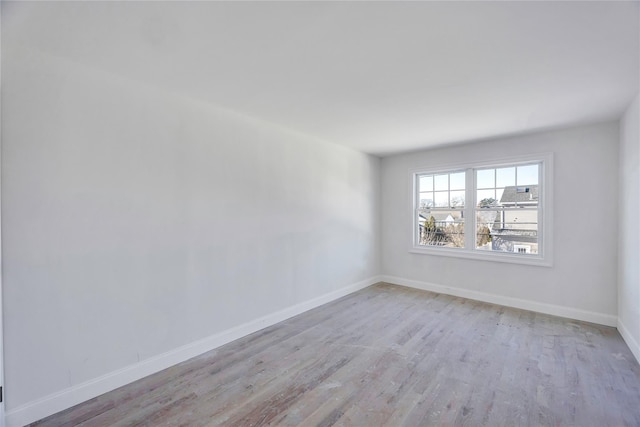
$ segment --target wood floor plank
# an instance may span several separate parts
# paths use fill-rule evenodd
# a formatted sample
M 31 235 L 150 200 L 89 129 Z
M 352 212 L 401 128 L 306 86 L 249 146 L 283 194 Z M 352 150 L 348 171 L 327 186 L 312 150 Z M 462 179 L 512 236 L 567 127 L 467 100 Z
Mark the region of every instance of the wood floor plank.
M 222 347 L 32 424 L 41 427 L 77 426 L 90 427 L 115 426 L 325 426 L 541 426 L 640 426 L 640 367 L 616 330 L 612 328 L 381 283 L 257 332 Z

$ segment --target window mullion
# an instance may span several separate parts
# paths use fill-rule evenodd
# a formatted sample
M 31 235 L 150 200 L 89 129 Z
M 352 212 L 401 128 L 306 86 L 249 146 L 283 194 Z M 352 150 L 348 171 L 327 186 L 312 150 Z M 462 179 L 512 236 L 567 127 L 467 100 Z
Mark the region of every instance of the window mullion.
M 471 168 L 467 168 L 465 176 L 465 202 L 464 213 L 465 217 L 464 226 L 465 240 L 465 249 L 470 250 L 475 248 L 475 233 L 476 225 L 475 210 L 474 208 L 477 202 L 476 200 L 475 181 L 475 171 Z
M 419 175 L 415 174 L 413 181 L 413 208 L 412 213 L 414 224 L 419 224 L 419 215 L 418 210 L 420 206 L 420 180 Z M 420 231 L 418 226 L 412 226 L 413 240 L 413 245 L 415 246 L 419 244 L 420 240 Z

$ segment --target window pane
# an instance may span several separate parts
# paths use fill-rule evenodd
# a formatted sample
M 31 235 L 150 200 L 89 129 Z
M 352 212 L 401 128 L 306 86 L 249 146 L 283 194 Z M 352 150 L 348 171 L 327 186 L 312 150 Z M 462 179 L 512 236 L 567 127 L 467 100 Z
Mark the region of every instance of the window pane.
M 503 206 L 512 208 L 521 207 L 534 207 L 538 205 L 539 197 L 538 185 L 528 185 L 526 186 L 513 186 L 505 188 L 499 202 Z
M 449 188 L 449 184 L 448 180 L 449 174 L 444 174 L 446 175 L 435 175 L 434 177 L 435 189 L 436 191 L 441 190 L 448 190 Z
M 465 191 L 451 191 L 450 194 L 450 206 L 453 207 L 464 207 L 465 201 Z
M 477 222 L 478 226 L 485 226 L 490 229 L 494 228 L 494 223 L 500 220 L 500 211 L 493 209 L 480 209 L 476 211 Z
M 427 246 L 436 246 L 456 248 L 464 248 L 464 219 L 460 210 L 440 211 L 433 211 L 425 210 L 419 212 L 419 231 L 419 244 Z
M 491 188 L 495 187 L 495 169 L 489 169 L 485 170 L 477 170 L 477 188 Z
M 492 239 L 491 232 L 498 217 L 498 211 L 487 209 L 478 210 L 476 214 L 477 218 L 476 225 L 477 223 L 476 238 L 476 249 L 485 250 L 491 250 L 491 243 Z
M 449 194 L 446 190 L 442 192 L 436 192 L 434 202 L 435 200 L 435 206 L 438 207 L 448 207 L 449 205 Z
M 444 233 L 446 238 L 446 242 L 445 246 L 449 247 L 458 248 L 464 248 L 464 219 L 460 219 L 460 220 L 448 225 L 444 229 Z
M 489 206 L 498 202 L 495 196 L 495 190 L 491 189 L 489 190 L 477 190 L 477 198 L 478 206 Z
M 424 176 L 420 176 L 419 183 L 419 190 L 420 192 L 433 191 L 433 176 L 431 175 L 428 175 Z
M 456 173 L 450 174 L 450 190 L 464 190 L 465 188 L 465 172 L 459 172 L 461 173 Z
M 538 254 L 538 238 L 537 234 L 538 228 L 538 211 L 521 209 L 497 210 L 476 210 L 477 225 L 476 236 L 476 249 L 482 250 L 526 254 Z
M 518 181 L 516 185 L 538 185 L 538 172 L 539 164 L 534 165 L 520 166 L 517 169 L 517 181 Z
M 515 167 L 510 167 L 508 168 L 501 168 L 496 170 L 496 176 L 497 174 L 496 183 L 496 187 L 504 187 L 516 185 L 516 176 L 515 171 L 516 173 Z
M 530 210 L 518 209 L 514 209 L 510 210 L 505 210 L 502 215 L 501 224 L 502 228 L 506 230 L 518 231 L 537 230 L 538 213 L 537 209 Z
M 434 197 L 432 192 L 422 192 L 424 193 L 420 193 L 419 200 L 419 206 L 420 208 L 424 208 L 433 207 L 434 203 L 433 197 Z

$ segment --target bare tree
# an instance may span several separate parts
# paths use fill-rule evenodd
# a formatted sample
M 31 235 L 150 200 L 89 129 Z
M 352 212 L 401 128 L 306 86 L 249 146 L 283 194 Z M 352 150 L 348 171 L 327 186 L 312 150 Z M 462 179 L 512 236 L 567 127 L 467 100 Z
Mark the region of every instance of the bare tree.
M 420 245 L 436 245 L 443 240 L 443 233 L 441 229 L 437 226 L 435 218 L 432 215 L 424 224 L 420 229 Z
M 435 235 L 435 219 L 432 215 L 428 221 L 427 219 L 420 228 L 420 245 L 432 245 L 434 241 Z
M 496 199 L 492 198 L 483 198 L 478 204 L 479 207 L 488 207 L 495 206 L 498 202 Z
M 477 232 L 477 246 L 479 247 L 483 246 L 492 241 L 492 238 L 490 229 L 485 225 L 478 225 Z
M 447 241 L 451 243 L 453 247 L 457 247 L 461 248 L 464 247 L 464 223 L 456 223 L 454 224 L 447 225 L 444 231 L 446 236 Z

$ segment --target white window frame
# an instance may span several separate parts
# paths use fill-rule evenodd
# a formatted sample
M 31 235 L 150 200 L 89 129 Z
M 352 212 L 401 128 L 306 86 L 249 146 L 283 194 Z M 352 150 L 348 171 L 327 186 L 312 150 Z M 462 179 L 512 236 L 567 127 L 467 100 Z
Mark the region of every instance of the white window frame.
M 474 163 L 439 165 L 416 168 L 409 171 L 410 189 L 410 245 L 409 252 L 417 254 L 432 255 L 540 266 L 551 267 L 553 263 L 553 247 L 552 243 L 553 223 L 553 153 L 536 154 L 490 160 Z M 520 254 L 507 252 L 476 250 L 476 224 L 477 220 L 476 211 L 477 200 L 476 183 L 476 169 L 497 168 L 523 165 L 534 163 L 540 163 L 538 184 L 540 188 L 540 194 L 538 202 L 538 254 Z M 417 218 L 418 201 L 418 175 L 448 173 L 466 170 L 464 214 L 465 218 L 465 248 L 452 248 L 448 247 L 419 245 Z

